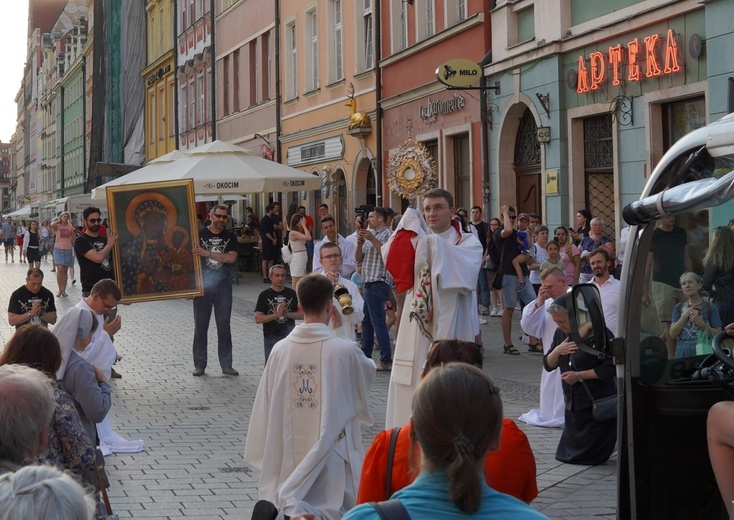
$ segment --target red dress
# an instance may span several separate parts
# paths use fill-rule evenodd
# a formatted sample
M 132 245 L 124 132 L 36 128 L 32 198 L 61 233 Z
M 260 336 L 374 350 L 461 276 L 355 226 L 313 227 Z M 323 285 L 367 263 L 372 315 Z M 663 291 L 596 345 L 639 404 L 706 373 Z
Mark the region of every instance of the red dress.
M 508 494 L 528 503 L 538 496 L 535 459 L 527 437 L 511 419 L 504 418 L 503 423 L 499 450 L 489 452 L 486 457 L 484 474 L 488 485 L 497 491 Z M 387 461 L 391 430 L 385 430 L 378 434 L 366 454 L 362 469 L 357 504 L 387 500 L 385 493 Z M 411 467 L 409 459 L 411 423 L 402 427 L 398 435 L 395 450 L 390 495 L 412 483 L 420 471 Z M 417 466 L 420 462 L 417 444 L 411 461 Z

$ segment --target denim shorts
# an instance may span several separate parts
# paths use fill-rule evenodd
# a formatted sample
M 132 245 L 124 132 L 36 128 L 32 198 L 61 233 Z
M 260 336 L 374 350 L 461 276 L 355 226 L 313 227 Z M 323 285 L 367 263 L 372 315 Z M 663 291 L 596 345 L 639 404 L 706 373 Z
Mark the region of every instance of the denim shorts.
M 73 266 L 73 261 L 72 250 L 62 249 L 55 248 L 53 253 L 54 255 L 54 260 L 57 265 L 63 265 L 69 267 Z
M 504 300 L 506 308 L 514 309 L 517 303 L 518 299 L 523 307 L 533 301 L 536 297 L 535 291 L 529 281 L 529 277 L 526 277 L 526 286 L 523 290 L 518 292 L 517 288 L 519 284 L 517 275 L 513 275 L 503 274 L 502 287 L 504 291 Z

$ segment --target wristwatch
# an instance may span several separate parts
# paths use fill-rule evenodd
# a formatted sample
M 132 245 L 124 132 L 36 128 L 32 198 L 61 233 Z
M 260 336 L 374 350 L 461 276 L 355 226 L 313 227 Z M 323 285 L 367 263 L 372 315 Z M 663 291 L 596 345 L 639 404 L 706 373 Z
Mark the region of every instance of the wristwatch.
M 579 382 L 583 382 L 583 378 L 581 376 L 581 372 L 576 372 L 577 374 L 578 380 Z

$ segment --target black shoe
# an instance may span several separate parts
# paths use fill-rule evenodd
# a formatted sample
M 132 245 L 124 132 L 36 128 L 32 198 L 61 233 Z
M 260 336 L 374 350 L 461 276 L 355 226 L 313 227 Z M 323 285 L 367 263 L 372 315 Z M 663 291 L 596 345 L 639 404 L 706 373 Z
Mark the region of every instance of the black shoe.
M 111 378 L 116 379 L 120 379 L 122 378 L 121 374 L 120 374 L 113 369 L 115 368 L 111 368 Z
M 266 500 L 259 500 L 255 505 L 252 513 L 251 520 L 274 520 L 278 515 L 278 511 L 274 504 Z
M 203 368 L 195 368 L 195 370 L 191 373 L 195 376 L 198 377 L 204 375 L 205 369 Z
M 268 284 L 272 282 L 268 279 L 270 278 L 263 278 L 263 283 L 267 283 Z

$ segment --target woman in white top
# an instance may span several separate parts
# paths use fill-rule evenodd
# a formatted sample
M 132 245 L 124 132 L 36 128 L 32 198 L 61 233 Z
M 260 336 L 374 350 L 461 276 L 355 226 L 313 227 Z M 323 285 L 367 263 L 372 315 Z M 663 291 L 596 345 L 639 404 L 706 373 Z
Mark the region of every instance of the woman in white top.
M 292 280 L 292 288 L 295 290 L 301 277 L 305 276 L 308 257 L 305 244 L 313 238 L 306 224 L 305 216 L 299 213 L 292 216 L 290 223 L 289 243 L 292 253 L 292 257 L 290 263 L 290 269 Z

